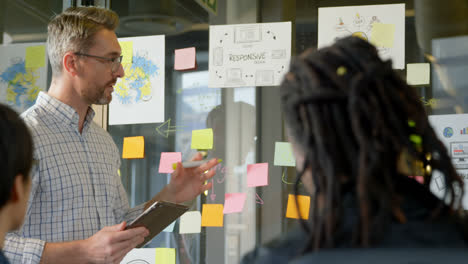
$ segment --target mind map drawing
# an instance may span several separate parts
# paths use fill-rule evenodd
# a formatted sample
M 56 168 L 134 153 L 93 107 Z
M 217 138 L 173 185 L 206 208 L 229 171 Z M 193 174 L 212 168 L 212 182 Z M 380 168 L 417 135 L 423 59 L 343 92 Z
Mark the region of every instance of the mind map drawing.
M 209 87 L 215 88 L 224 87 L 267 86 L 272 86 L 279 85 L 288 66 L 291 54 L 291 22 L 281 22 L 279 23 L 245 24 L 233 25 L 210 26 L 210 36 Z
M 350 6 L 318 8 L 318 49 L 333 44 L 336 40 L 350 35 L 362 38 L 375 44 L 382 59 L 392 59 L 394 69 L 404 69 L 405 65 L 405 49 L 404 45 L 405 39 L 405 4 L 390 4 L 388 5 Z M 380 44 L 385 42 L 386 45 Z

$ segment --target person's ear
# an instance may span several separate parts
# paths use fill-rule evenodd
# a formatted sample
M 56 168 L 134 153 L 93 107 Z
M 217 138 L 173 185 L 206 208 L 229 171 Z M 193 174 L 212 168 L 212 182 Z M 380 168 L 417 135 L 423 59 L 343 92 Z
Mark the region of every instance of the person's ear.
M 19 201 L 23 200 L 25 195 L 27 195 L 27 190 L 28 182 L 24 180 L 24 176 L 20 174 L 19 174 L 15 177 L 14 182 L 10 196 L 10 200 L 12 203 L 16 203 Z
M 75 76 L 78 74 L 78 57 L 72 52 L 66 52 L 64 56 L 63 55 L 63 60 L 62 62 L 64 71 L 68 73 L 74 77 Z

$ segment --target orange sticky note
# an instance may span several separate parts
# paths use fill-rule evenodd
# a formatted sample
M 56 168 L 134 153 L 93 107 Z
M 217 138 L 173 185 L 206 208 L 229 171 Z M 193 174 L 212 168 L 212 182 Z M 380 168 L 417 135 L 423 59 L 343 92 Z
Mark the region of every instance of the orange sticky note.
M 122 158 L 125 159 L 140 159 L 144 158 L 144 137 L 142 136 L 138 136 L 134 137 L 124 137 Z
M 196 69 L 197 65 L 196 60 L 196 51 L 195 47 L 189 47 L 191 48 L 177 49 L 175 50 L 174 63 L 174 69 L 177 70 L 189 70 Z
M 226 214 L 242 212 L 246 199 L 246 193 L 226 193 L 225 196 L 225 200 L 223 213 Z
M 309 218 L 310 200 L 310 196 L 298 195 L 291 195 L 291 193 L 288 197 L 288 201 L 286 215 L 287 218 L 292 218 L 299 219 L 299 216 L 296 204 L 296 196 L 299 207 L 300 217 L 307 220 Z
M 259 163 L 255 164 L 251 164 L 247 165 L 247 187 L 251 187 L 264 186 L 268 185 L 268 163 Z
M 175 248 L 156 248 L 156 258 L 155 263 L 162 264 L 175 264 L 176 262 L 176 255 Z
M 181 156 L 181 152 L 162 152 L 161 155 L 159 167 L 159 173 L 170 173 L 174 172 L 173 165 L 173 164 L 181 161 L 182 160 Z
M 206 227 L 210 226 L 215 227 L 222 227 L 223 225 L 223 205 L 221 204 L 203 204 L 202 211 L 202 219 L 201 226 L 205 226 Z

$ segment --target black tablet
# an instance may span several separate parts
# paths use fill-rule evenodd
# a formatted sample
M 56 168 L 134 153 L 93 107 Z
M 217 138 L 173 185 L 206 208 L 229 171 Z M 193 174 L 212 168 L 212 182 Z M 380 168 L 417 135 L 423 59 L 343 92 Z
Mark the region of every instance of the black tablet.
M 179 204 L 172 203 L 164 201 L 157 201 L 149 207 L 140 215 L 133 221 L 127 225 L 126 229 L 128 229 L 143 226 L 147 228 L 150 233 L 141 244 L 138 245 L 137 248 L 143 247 L 157 235 L 189 209 L 187 206 Z

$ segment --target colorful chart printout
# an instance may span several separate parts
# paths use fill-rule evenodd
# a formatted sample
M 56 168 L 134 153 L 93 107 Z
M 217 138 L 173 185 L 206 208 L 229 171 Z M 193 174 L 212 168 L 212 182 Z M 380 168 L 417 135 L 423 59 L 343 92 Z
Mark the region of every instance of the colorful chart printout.
M 162 34 L 161 36 L 154 36 L 123 38 L 118 39 L 122 49 L 123 60 L 122 65 L 125 72 L 125 76 L 117 80 L 112 95 L 112 100 L 109 106 L 109 125 L 133 124 L 148 123 L 159 123 L 164 122 L 164 102 L 165 50 L 165 38 Z
M 34 104 L 40 91 L 45 91 L 47 87 L 47 58 L 45 50 L 45 43 L 33 43 L 29 44 L 16 44 L 0 46 L 0 102 L 9 106 L 19 113 L 23 112 Z

